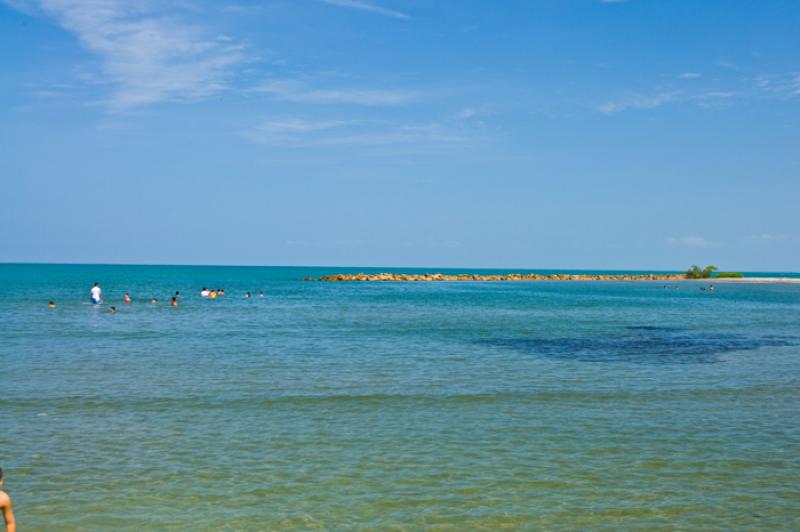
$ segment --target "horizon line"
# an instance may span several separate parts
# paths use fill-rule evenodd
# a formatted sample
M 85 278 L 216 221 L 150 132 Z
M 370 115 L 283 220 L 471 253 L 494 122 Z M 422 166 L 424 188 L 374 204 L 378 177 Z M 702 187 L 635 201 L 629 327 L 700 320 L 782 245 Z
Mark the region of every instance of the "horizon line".
M 534 267 L 456 266 L 394 266 L 382 265 L 378 266 L 362 265 L 352 265 L 276 264 L 233 264 L 163 263 L 91 262 L 47 262 L 25 261 L 0 261 L 0 266 L 10 265 L 51 266 L 130 266 L 153 267 L 225 267 L 248 268 L 336 268 L 343 269 L 350 268 L 354 269 L 361 268 L 378 269 L 382 268 L 393 269 L 400 269 L 405 268 L 418 270 L 423 269 L 433 270 L 437 269 L 444 270 L 533 270 L 566 271 L 637 271 L 676 273 L 685 272 L 684 268 L 674 269 L 648 268 L 586 267 L 574 268 Z M 726 268 L 720 271 L 736 271 L 744 273 L 785 273 L 800 274 L 800 271 L 782 270 L 742 270 Z

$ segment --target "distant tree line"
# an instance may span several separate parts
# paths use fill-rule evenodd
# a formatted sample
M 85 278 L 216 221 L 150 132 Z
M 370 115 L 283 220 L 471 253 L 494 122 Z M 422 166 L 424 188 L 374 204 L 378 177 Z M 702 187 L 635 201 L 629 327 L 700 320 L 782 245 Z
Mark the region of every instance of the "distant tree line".
M 716 266 L 710 265 L 702 269 L 698 265 L 693 265 L 686 273 L 686 278 L 691 279 L 705 279 L 713 277 L 722 278 L 741 278 L 745 276 L 741 273 L 731 272 L 721 272 L 714 275 L 714 271 L 718 270 Z
M 717 267 L 712 265 L 707 266 L 703 269 L 696 265 L 693 265 L 686 273 L 686 277 L 689 279 L 701 279 L 712 278 L 713 272 L 717 270 Z

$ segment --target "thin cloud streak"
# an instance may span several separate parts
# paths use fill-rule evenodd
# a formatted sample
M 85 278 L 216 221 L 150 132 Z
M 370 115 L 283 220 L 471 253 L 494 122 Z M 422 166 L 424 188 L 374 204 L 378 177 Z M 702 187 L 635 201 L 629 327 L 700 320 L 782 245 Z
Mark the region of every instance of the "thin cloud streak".
M 373 13 L 389 17 L 401 19 L 410 19 L 411 17 L 404 13 L 382 7 L 368 2 L 357 0 L 322 0 L 324 3 L 335 6 L 348 8 Z
M 293 81 L 279 80 L 277 81 L 269 81 L 251 89 L 251 92 L 264 93 L 285 101 L 320 104 L 350 104 L 368 106 L 397 106 L 405 104 L 416 98 L 412 93 L 401 91 L 348 88 L 334 89 L 318 89 L 310 88 L 301 82 Z
M 748 235 L 745 239 L 749 241 L 766 242 L 779 242 L 787 240 L 787 236 L 782 234 L 762 233 L 760 234 Z
M 102 82 L 110 84 L 115 88 L 106 103 L 111 111 L 120 111 L 164 101 L 187 101 L 203 99 L 227 89 L 231 67 L 246 60 L 241 46 L 220 35 L 212 36 L 204 28 L 185 23 L 174 16 L 166 17 L 153 9 L 154 4 L 146 2 L 131 4 L 116 0 L 41 0 L 38 4 L 43 14 L 56 20 L 61 27 L 73 34 L 84 47 L 101 59 Z
M 663 92 L 650 96 L 636 94 L 632 94 L 621 100 L 607 102 L 597 107 L 597 110 L 606 114 L 612 114 L 631 109 L 651 109 L 660 107 L 675 100 L 679 94 L 675 92 Z
M 686 103 L 691 103 L 700 107 L 710 107 L 721 104 L 740 95 L 736 92 L 728 91 L 711 91 L 690 93 L 681 91 L 673 92 L 660 92 L 650 96 L 634 93 L 618 100 L 610 101 L 596 107 L 597 111 L 609 115 L 631 110 L 655 109 L 669 104 Z
M 666 243 L 671 246 L 681 246 L 699 248 L 714 248 L 722 246 L 719 242 L 710 241 L 700 236 L 687 236 L 683 237 L 669 237 L 666 239 Z
M 335 120 L 311 122 L 299 119 L 287 119 L 285 120 L 277 120 L 265 122 L 257 128 L 261 131 L 280 133 L 282 132 L 299 133 L 303 133 L 315 131 L 319 131 L 339 127 L 347 123 L 346 121 Z
M 293 118 L 292 119 L 270 120 L 262 123 L 248 131 L 243 132 L 242 136 L 253 142 L 267 146 L 300 147 L 371 146 L 456 143 L 468 140 L 466 137 L 455 134 L 438 123 L 422 124 L 397 124 L 382 122 L 342 120 L 309 121 Z

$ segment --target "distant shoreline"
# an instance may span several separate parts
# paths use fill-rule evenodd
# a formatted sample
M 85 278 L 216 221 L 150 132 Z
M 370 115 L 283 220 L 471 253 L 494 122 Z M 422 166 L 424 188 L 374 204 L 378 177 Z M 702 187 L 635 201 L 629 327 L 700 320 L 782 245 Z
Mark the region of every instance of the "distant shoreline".
M 442 282 L 487 281 L 495 282 L 512 281 L 652 281 L 681 282 L 687 281 L 713 283 L 789 283 L 796 284 L 800 283 L 800 278 L 776 277 L 756 277 L 688 279 L 685 274 L 665 274 L 661 273 L 645 274 L 547 274 L 525 273 L 490 274 L 470 274 L 466 273 L 454 274 L 430 273 L 365 273 L 345 273 L 322 276 L 317 278 L 307 277 L 303 280 L 310 281 L 333 282 Z
M 744 277 L 740 278 L 717 278 L 707 279 L 715 282 L 736 283 L 785 283 L 796 284 L 800 283 L 800 278 L 780 277 Z

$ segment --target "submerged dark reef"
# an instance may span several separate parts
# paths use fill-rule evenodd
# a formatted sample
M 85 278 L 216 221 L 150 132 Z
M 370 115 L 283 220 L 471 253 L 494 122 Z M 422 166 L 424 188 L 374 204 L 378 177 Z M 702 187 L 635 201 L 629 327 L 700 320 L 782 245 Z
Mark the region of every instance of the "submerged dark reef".
M 763 347 L 800 345 L 797 338 L 782 336 L 751 336 L 729 333 L 697 331 L 667 327 L 647 326 L 631 326 L 604 336 L 548 337 L 527 337 L 482 339 L 479 343 L 500 348 L 512 349 L 521 353 L 559 359 L 589 362 L 627 362 L 649 364 L 690 364 L 719 362 L 719 356 L 728 352 L 756 350 Z

